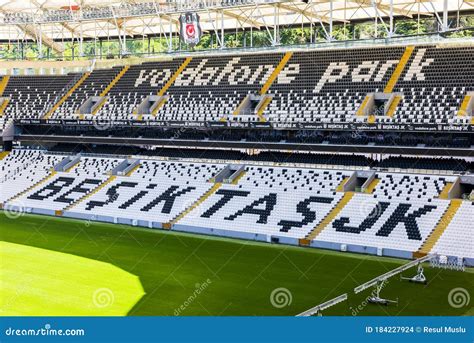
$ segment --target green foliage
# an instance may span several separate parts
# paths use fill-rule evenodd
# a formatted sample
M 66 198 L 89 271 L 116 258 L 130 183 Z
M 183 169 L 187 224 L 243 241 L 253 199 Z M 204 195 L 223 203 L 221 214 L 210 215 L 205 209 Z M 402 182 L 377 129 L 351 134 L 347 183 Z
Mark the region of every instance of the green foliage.
M 334 24 L 332 34 L 332 39 L 338 41 L 360 39 L 387 38 L 387 19 L 384 26 L 380 21 L 375 28 L 373 21 L 354 24 Z M 326 41 L 329 28 L 326 23 L 324 30 L 318 23 L 311 27 L 280 27 L 279 34 L 279 45 L 299 45 L 317 42 Z M 267 47 L 272 45 L 270 36 L 265 28 L 233 32 L 226 32 L 224 36 L 225 48 Z M 419 19 L 415 17 L 410 19 L 399 19 L 395 21 L 394 31 L 397 36 L 412 35 L 438 32 L 438 23 L 434 17 L 424 18 Z M 167 40 L 163 35 L 158 37 L 126 39 L 126 50 L 133 54 L 155 54 L 167 52 L 171 49 Z M 14 42 L 0 44 L 0 59 L 37 59 L 40 55 L 36 43 L 26 42 Z M 103 58 L 120 56 L 121 50 L 120 42 L 116 39 L 101 41 L 84 41 L 83 46 L 83 52 L 84 58 L 97 57 Z M 171 51 L 204 50 L 218 49 L 220 44 L 214 31 L 204 33 L 199 44 L 192 48 L 181 42 L 178 36 L 173 35 Z M 80 58 L 79 45 L 77 41 L 66 41 L 64 53 L 55 53 L 50 48 L 43 46 L 42 54 L 43 58 L 63 58 L 67 60 Z M 474 15 L 462 15 L 450 19 L 450 26 L 461 28 L 474 28 Z M 474 29 L 470 29 L 442 34 L 446 37 L 459 38 L 474 37 Z M 268 29 L 273 35 L 273 28 Z

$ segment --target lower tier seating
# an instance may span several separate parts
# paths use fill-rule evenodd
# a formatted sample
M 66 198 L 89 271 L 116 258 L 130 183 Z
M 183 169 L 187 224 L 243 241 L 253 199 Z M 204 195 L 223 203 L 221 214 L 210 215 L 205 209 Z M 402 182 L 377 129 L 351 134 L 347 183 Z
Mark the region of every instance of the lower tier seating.
M 47 155 L 40 151 L 34 150 L 15 150 L 0 162 L 0 202 L 4 202 L 39 182 L 50 174 L 53 166 L 61 160 L 65 156 L 55 155 Z
M 50 155 L 44 152 L 16 150 L 0 161 L 2 176 L 0 199 L 6 209 L 19 203 L 30 211 L 51 214 L 61 210 L 63 215 L 80 218 L 178 230 L 292 244 L 298 244 L 304 241 L 313 246 L 341 249 L 343 245 L 367 252 L 377 249 L 386 255 L 407 257 L 421 248 L 430 236 L 438 237 L 431 251 L 445 255 L 474 259 L 470 229 L 473 202 L 464 200 L 443 231 L 439 231 L 440 221 L 445 220 L 450 202 L 442 197 L 448 184 L 456 180 L 455 176 L 429 175 L 377 172 L 370 186 L 363 191 L 358 188 L 352 191 L 344 190 L 353 174 L 351 170 L 323 169 L 253 165 L 234 166 L 223 163 L 202 163 L 155 160 L 151 157 L 139 160 L 137 165 L 125 173 L 117 174 L 115 168 L 124 165 L 124 158 L 88 156 L 82 156 L 78 163 L 65 171 L 50 171 L 67 155 Z
M 458 214 L 454 217 L 446 229 L 433 248 L 432 252 L 444 255 L 449 255 L 474 257 L 474 245 L 473 224 L 474 214 L 474 202 L 464 201 L 458 210 Z
M 143 161 L 138 169 L 128 177 L 119 177 L 94 195 L 89 201 L 81 203 L 73 209 L 75 212 L 87 214 L 99 214 L 105 216 L 127 218 L 131 220 L 144 220 L 165 223 L 171 220 L 195 202 L 200 196 L 211 188 L 213 184 L 206 182 L 224 166 L 187 163 L 175 163 L 152 161 Z
M 101 158 L 83 157 L 77 165 L 73 166 L 70 171 L 57 172 L 45 182 L 15 198 L 15 202 L 24 207 L 30 207 L 55 211 L 62 210 L 82 197 L 88 194 L 94 189 L 107 180 L 111 176 L 106 174 L 119 164 L 120 159 L 110 158 Z M 55 156 L 55 164 L 66 156 Z M 50 164 L 48 168 L 55 167 Z
M 351 173 L 344 171 L 329 171 L 291 168 L 281 168 L 249 166 L 237 184 L 225 184 L 202 204 L 179 222 L 184 225 L 208 227 L 215 229 L 227 228 L 230 230 L 258 234 L 277 235 L 282 237 L 303 238 L 310 232 L 316 222 L 322 220 L 344 194 L 336 193 L 335 188 Z

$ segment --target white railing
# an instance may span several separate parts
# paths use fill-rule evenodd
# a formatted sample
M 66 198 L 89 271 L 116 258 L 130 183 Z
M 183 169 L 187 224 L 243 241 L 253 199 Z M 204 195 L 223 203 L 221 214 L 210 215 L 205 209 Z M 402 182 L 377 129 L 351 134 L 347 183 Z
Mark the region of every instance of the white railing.
M 127 3 L 105 7 L 88 8 L 76 10 L 72 9 L 56 10 L 47 10 L 41 13 L 36 14 L 28 13 L 5 13 L 3 18 L 0 19 L 0 24 L 9 25 L 42 24 L 40 23 L 58 23 L 116 19 L 119 18 L 128 18 L 148 16 L 171 13 L 182 12 L 193 10 L 213 9 L 233 7 L 244 5 L 250 5 L 270 3 L 276 3 L 281 1 L 263 0 L 182 0 L 180 1 L 172 1 L 159 3 L 155 2 L 135 3 L 137 4 Z
M 346 293 L 337 297 L 318 305 L 308 310 L 297 315 L 295 316 L 298 317 L 306 317 L 311 316 L 316 314 L 320 314 L 321 311 L 337 304 L 346 300 L 347 300 L 348 296 L 347 293 Z

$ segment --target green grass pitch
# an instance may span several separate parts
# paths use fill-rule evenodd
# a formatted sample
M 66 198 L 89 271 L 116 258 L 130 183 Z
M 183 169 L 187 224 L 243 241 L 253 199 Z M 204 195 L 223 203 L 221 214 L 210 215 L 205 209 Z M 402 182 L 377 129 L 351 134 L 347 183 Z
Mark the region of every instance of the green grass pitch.
M 352 291 L 354 287 L 407 262 L 403 260 L 280 245 L 273 245 L 125 226 L 26 214 L 18 218 L 10 218 L 0 212 L 0 240 L 14 244 L 3 243 L 0 247 L 0 315 L 52 315 L 56 314 L 79 315 L 88 314 L 127 315 L 295 315 L 326 300 L 347 292 L 350 299 L 325 311 L 323 315 L 473 315 L 472 303 L 459 307 L 452 307 L 447 300 L 450 290 L 461 287 L 472 293 L 474 282 L 474 271 L 458 272 L 425 267 L 425 274 L 429 281 L 428 285 L 413 284 L 394 276 L 382 292 L 383 297 L 400 300 L 397 305 L 382 306 L 365 303 L 371 289 L 355 296 Z M 112 291 L 112 300 L 94 298 L 96 290 Z M 273 305 L 270 297 L 283 287 L 286 297 L 276 297 Z M 411 276 L 416 270 L 409 270 L 404 275 Z M 18 247 L 18 254 L 12 247 Z M 36 282 L 28 282 L 32 277 Z

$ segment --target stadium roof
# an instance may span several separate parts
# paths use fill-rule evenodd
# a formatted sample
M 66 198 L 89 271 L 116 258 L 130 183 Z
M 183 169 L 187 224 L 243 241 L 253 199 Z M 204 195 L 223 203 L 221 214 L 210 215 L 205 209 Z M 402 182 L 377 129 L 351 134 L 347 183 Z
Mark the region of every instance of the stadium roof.
M 44 44 L 55 47 L 53 41 L 86 38 L 100 38 L 121 36 L 134 37 L 175 33 L 179 30 L 179 16 L 187 10 L 199 12 L 202 30 L 208 32 L 235 29 L 255 29 L 271 31 L 276 26 L 307 24 L 321 25 L 325 24 L 375 19 L 388 24 L 390 17 L 417 17 L 417 14 L 436 17 L 441 24 L 447 24 L 447 12 L 474 10 L 474 0 L 313 0 L 308 2 L 300 1 L 246 0 L 189 0 L 162 2 L 149 0 L 141 1 L 130 0 L 126 1 L 108 0 L 0 0 L 0 40 L 4 41 L 8 40 L 37 39 L 41 37 Z

